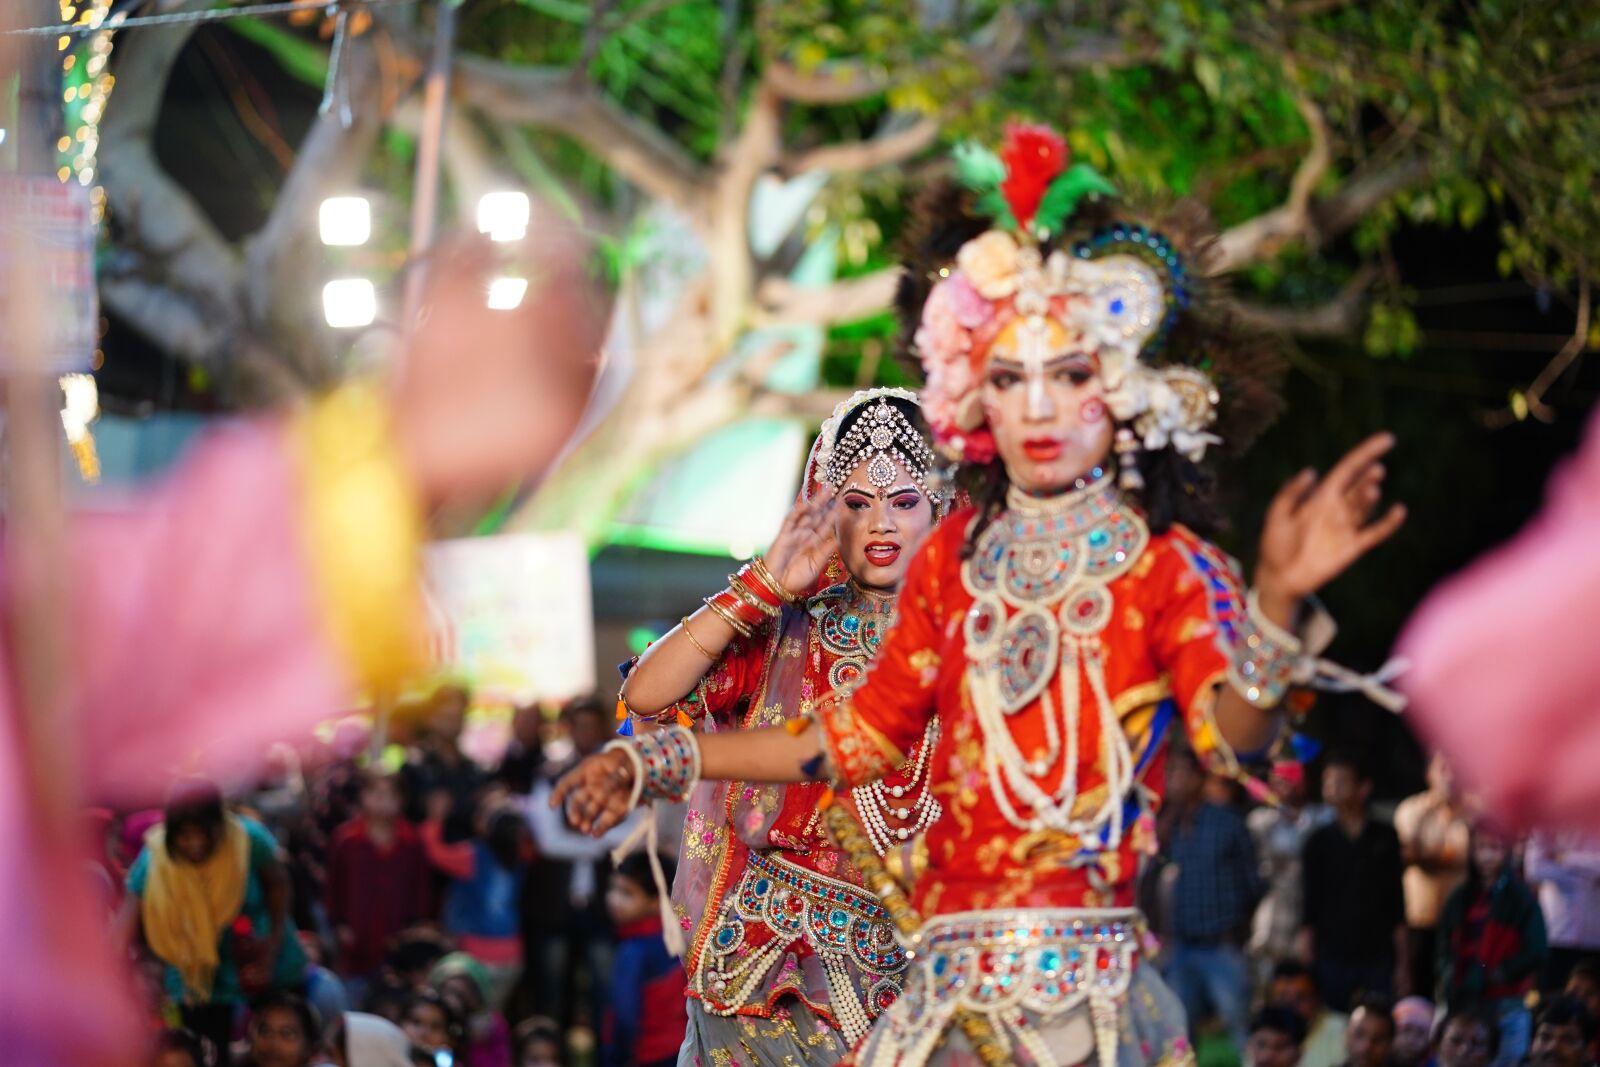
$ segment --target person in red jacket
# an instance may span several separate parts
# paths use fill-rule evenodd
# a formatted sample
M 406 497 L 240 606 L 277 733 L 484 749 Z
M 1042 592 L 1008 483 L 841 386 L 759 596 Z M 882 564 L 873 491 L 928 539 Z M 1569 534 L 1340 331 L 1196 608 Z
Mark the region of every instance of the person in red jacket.
M 660 893 L 653 879 L 649 857 L 641 851 L 626 856 L 611 875 L 605 902 L 618 938 L 602 1035 L 601 1067 L 667 1067 L 676 1064 L 687 1026 L 685 991 L 687 979 L 681 962 L 670 954 L 664 941 Z M 665 880 L 670 885 L 675 873 L 671 859 L 662 857 Z
M 401 795 L 396 777 L 375 768 L 361 773 L 359 788 L 359 814 L 337 829 L 330 850 L 327 889 L 329 919 L 336 932 L 339 948 L 338 972 L 357 995 L 380 973 L 387 939 L 408 927 L 432 917 L 432 894 L 428 863 L 416 828 L 401 815 Z

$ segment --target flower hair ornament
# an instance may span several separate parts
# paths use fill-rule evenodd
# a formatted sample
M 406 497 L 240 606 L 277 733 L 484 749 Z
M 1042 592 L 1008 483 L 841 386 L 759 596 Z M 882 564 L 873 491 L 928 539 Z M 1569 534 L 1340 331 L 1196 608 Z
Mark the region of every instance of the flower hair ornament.
M 977 197 L 977 210 L 993 218 L 993 226 L 964 242 L 927 295 L 912 343 L 924 371 L 923 409 L 938 446 L 954 458 L 981 464 L 995 458 L 994 438 L 983 422 L 979 388 L 988 358 L 1001 354 L 1028 366 L 1073 349 L 1091 351 L 1097 356 L 1106 405 L 1125 431 L 1129 450 L 1170 448 L 1195 463 L 1221 438 L 1211 432 L 1220 396 L 1210 377 L 1197 367 L 1155 360 L 1175 323 L 1191 302 L 1188 269 L 1170 240 L 1143 225 L 1115 221 L 1062 248 L 1046 249 L 1072 223 L 1082 201 L 1114 196 L 1115 188 L 1088 164 L 1070 162 L 1066 144 L 1045 126 L 1010 125 L 999 155 L 972 144 L 955 151 L 956 178 Z
M 877 489 L 887 489 L 893 484 L 897 465 L 905 470 L 937 509 L 942 495 L 930 486 L 930 475 L 938 459 L 925 436 L 899 408 L 887 401 L 892 397 L 921 407 L 917 394 L 906 389 L 880 388 L 857 392 L 836 406 L 821 428 L 813 461 L 808 466 L 816 483 L 837 490 L 863 461 L 867 461 L 867 480 Z M 841 438 L 840 428 L 852 411 L 865 409 Z

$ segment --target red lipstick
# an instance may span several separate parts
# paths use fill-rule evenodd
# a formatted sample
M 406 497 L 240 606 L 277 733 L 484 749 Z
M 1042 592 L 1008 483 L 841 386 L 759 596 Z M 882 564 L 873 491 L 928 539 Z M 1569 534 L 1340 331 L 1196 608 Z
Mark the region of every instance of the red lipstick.
M 1024 441 L 1022 447 L 1024 453 L 1031 461 L 1043 463 L 1053 461 L 1061 456 L 1063 449 L 1062 442 L 1054 438 L 1032 438 Z
M 893 542 L 879 541 L 873 541 L 864 546 L 863 553 L 871 564 L 881 567 L 890 566 L 896 561 L 901 552 L 901 546 Z

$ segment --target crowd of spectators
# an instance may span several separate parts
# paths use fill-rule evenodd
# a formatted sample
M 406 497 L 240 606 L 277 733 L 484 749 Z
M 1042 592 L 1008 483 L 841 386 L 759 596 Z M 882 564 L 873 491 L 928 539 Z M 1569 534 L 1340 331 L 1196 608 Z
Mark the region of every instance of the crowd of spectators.
M 270 781 L 227 795 L 207 780 L 184 779 L 160 812 L 98 813 L 91 827 L 104 858 L 97 871 L 149 1012 L 151 1063 L 166 1067 L 567 1067 L 648 1067 L 675 1060 L 685 1023 L 681 964 L 665 952 L 658 888 L 642 853 L 613 864 L 609 854 L 631 826 L 599 842 L 572 832 L 546 802 L 554 779 L 609 738 L 611 715 L 595 698 L 572 701 L 552 717 L 537 707 L 518 708 L 487 759 L 467 731 L 468 691 L 449 684 L 391 719 L 389 744 L 340 733 L 308 762 L 296 756 Z
M 1600 1019 L 1600 843 L 1572 835 L 1508 836 L 1458 791 L 1443 760 L 1430 762 L 1426 789 L 1384 812 L 1373 800 L 1373 783 L 1360 753 L 1335 751 L 1320 760 L 1319 800 L 1312 801 L 1306 767 L 1294 761 L 1273 766 L 1269 782 L 1273 802 L 1251 806 L 1231 779 L 1208 772 L 1190 753 L 1175 749 L 1169 758 L 1167 803 L 1158 822 L 1160 849 L 1143 897 L 1159 939 L 1158 964 L 1186 1007 L 1202 1064 L 1246 1063 L 1262 1067 L 1516 1067 L 1585 1067 L 1596 1062 L 1595 1020 Z

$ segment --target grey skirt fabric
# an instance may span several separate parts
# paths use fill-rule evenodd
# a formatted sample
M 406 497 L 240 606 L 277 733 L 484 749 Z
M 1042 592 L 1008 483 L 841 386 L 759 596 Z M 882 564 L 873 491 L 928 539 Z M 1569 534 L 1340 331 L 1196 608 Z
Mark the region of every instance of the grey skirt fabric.
M 1135 969 L 1117 1015 L 1116 1067 L 1188 1067 L 1195 1062 L 1186 1034 L 1185 1009 L 1152 966 L 1141 965 Z M 1021 1067 L 1095 1067 L 1099 1062 L 1090 1006 L 1085 1004 L 1049 1017 L 1020 1008 L 993 1028 L 1008 1051 L 1008 1061 Z M 916 1024 L 900 1002 L 890 1009 L 856 1050 L 851 1061 L 858 1067 L 981 1067 L 981 1061 L 958 1026 L 949 1026 L 929 1056 L 914 1059 L 905 1052 L 917 1043 Z
M 678 1059 L 678 1067 L 796 1067 L 800 1065 L 834 1065 L 849 1051 L 841 1034 L 794 997 L 781 1000 L 774 1018 L 710 1015 L 697 999 L 689 1001 L 687 1034 Z

